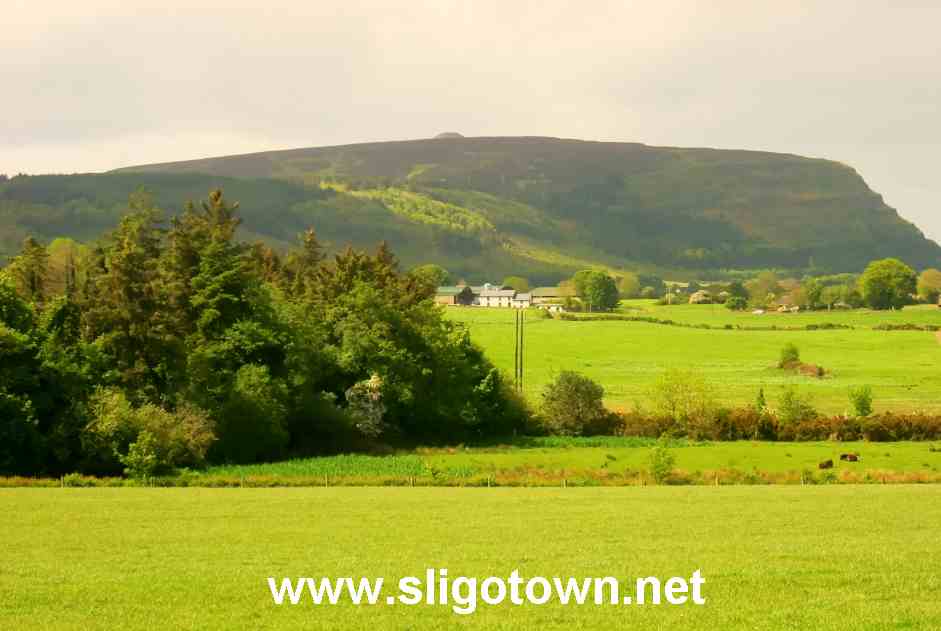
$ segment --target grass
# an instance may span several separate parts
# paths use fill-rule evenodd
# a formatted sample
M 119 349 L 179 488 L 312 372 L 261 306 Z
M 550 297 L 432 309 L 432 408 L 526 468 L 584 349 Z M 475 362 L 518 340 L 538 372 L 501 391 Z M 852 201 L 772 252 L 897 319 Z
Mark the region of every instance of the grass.
M 366 486 L 521 486 L 596 485 L 621 486 L 650 484 L 648 469 L 653 439 L 629 437 L 569 438 L 523 438 L 506 445 L 422 448 L 392 456 L 347 455 L 238 466 L 217 466 L 186 476 L 185 484 L 196 486 Z M 928 442 L 871 443 L 861 442 L 694 442 L 675 440 L 669 443 L 677 472 L 672 484 L 712 484 L 717 480 L 724 484 L 745 484 L 821 482 L 870 483 L 917 481 L 941 482 L 941 451 Z M 858 463 L 839 462 L 840 453 L 856 452 L 861 457 Z M 818 463 L 828 459 L 835 461 L 837 467 L 828 473 L 818 470 Z
M 941 326 L 941 309 L 933 305 L 922 305 L 910 306 L 898 311 L 875 311 L 866 309 L 802 312 L 785 314 L 774 312 L 756 315 L 750 311 L 734 312 L 721 305 L 698 305 L 684 304 L 668 306 L 658 305 L 656 300 L 628 300 L 622 302 L 618 311 L 628 315 L 647 316 L 671 320 L 686 324 L 708 324 L 714 326 L 724 326 L 728 324 L 735 326 L 770 327 L 801 327 L 814 324 L 836 324 L 868 329 L 881 324 L 899 325 L 908 324 Z
M 941 629 L 938 528 L 941 519 L 941 486 L 720 487 L 589 489 L 50 489 L 0 490 L 0 536 L 5 544 L 0 577 L 0 628 L 21 630 L 174 629 L 614 629 L 924 629 Z M 423 575 L 427 567 L 448 568 L 450 576 L 505 576 L 517 568 L 524 577 L 671 576 L 703 571 L 706 606 L 481 606 L 475 615 L 459 618 L 446 606 L 273 606 L 266 583 L 267 576 L 385 577 L 388 585 L 404 575 Z
M 941 410 L 941 387 L 937 367 L 941 361 L 941 347 L 935 333 L 923 331 L 876 331 L 870 327 L 883 323 L 915 321 L 924 324 L 941 324 L 941 309 L 912 309 L 894 313 L 772 314 L 765 316 L 734 314 L 721 307 L 689 306 L 656 308 L 648 303 L 639 302 L 637 314 L 722 326 L 731 322 L 759 326 L 825 323 L 865 324 L 868 328 L 808 331 L 697 329 L 636 322 L 612 321 L 575 322 L 541 318 L 536 312 L 527 313 L 524 387 L 529 400 L 536 402 L 542 388 L 562 370 L 574 370 L 585 374 L 605 386 L 607 404 L 624 409 L 649 400 L 651 387 L 664 370 L 677 367 L 695 369 L 714 384 L 723 403 L 731 405 L 751 405 L 762 387 L 773 406 L 785 385 L 795 384 L 808 393 L 821 412 L 837 414 L 850 410 L 848 390 L 865 384 L 873 387 L 876 410 Z M 448 308 L 447 317 L 467 324 L 472 336 L 499 368 L 512 375 L 514 356 L 514 313 L 510 309 Z M 802 376 L 775 368 L 782 347 L 791 341 L 799 347 L 803 361 L 823 366 L 829 374 L 823 379 Z

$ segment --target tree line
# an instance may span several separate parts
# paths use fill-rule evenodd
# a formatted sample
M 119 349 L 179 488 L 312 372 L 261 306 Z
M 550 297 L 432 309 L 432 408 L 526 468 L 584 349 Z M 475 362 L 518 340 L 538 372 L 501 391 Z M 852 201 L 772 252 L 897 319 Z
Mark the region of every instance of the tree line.
M 435 287 L 420 275 L 404 274 L 384 242 L 372 254 L 350 248 L 327 261 L 313 228 L 303 234 L 295 248 L 283 256 L 263 244 L 237 241 L 238 209 L 217 190 L 167 223 L 147 192 L 134 193 L 118 226 L 100 242 L 71 252 L 53 267 L 45 247 L 28 237 L 20 253 L 0 273 L 0 474 L 55 474 L 74 471 L 147 475 L 208 462 L 249 462 L 353 448 L 379 438 L 385 442 L 452 441 L 513 433 L 527 421 L 523 406 L 461 326 L 444 320 L 432 301 Z

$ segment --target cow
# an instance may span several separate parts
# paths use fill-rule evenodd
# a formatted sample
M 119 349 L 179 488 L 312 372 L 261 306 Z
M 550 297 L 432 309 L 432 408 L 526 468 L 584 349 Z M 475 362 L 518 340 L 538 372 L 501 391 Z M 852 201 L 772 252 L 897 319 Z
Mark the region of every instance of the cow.
M 840 460 L 850 462 L 859 462 L 859 455 L 855 453 L 846 453 L 840 455 Z
M 818 466 L 819 469 L 829 469 L 833 468 L 834 464 L 832 459 L 829 459 L 819 463 Z

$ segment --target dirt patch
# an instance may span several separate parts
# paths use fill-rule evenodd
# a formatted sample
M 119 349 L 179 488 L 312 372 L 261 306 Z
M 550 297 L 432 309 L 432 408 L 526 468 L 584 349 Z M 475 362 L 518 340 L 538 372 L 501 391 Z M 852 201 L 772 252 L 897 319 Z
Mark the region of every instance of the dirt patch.
M 937 331 L 936 334 L 936 338 L 939 344 L 941 344 L 941 331 Z
M 782 369 L 792 371 L 796 373 L 811 377 L 822 378 L 827 374 L 823 367 L 812 364 L 804 363 L 797 361 L 792 362 L 787 362 L 778 366 Z

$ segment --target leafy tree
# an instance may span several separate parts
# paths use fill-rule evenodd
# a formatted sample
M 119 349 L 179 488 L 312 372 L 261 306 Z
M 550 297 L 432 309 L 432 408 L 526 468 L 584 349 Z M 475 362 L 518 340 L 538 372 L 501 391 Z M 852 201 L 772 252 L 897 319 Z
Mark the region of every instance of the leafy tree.
M 850 389 L 849 397 L 855 412 L 858 417 L 865 417 L 871 415 L 873 411 L 873 394 L 871 386 L 866 385 Z
M 588 311 L 608 311 L 616 307 L 619 301 L 618 291 L 614 279 L 604 272 L 593 270 L 582 270 L 573 276 L 572 281 L 577 295 L 588 307 Z
M 931 303 L 937 303 L 941 294 L 941 271 L 933 268 L 925 269 L 919 276 L 917 283 L 917 292 L 920 298 L 926 302 Z
M 409 275 L 423 282 L 429 286 L 435 288 L 449 284 L 451 280 L 450 273 L 444 268 L 435 264 L 426 264 L 413 268 L 409 273 Z
M 612 427 L 613 415 L 605 409 L 603 402 L 604 388 L 586 376 L 570 371 L 563 371 L 543 389 L 541 413 L 544 426 L 551 434 L 566 435 L 590 435 L 607 433 Z
M 746 285 L 748 290 L 750 305 L 757 307 L 766 307 L 769 303 L 773 302 L 782 290 L 777 274 L 771 271 L 767 271 L 761 273 Z
M 747 301 L 745 298 L 737 296 L 732 296 L 726 301 L 725 305 L 729 310 L 736 311 L 743 311 L 747 309 L 748 305 Z
M 803 280 L 801 287 L 803 296 L 803 306 L 812 309 L 817 309 L 821 307 L 823 303 L 823 296 L 824 286 L 815 278 L 809 277 Z
M 530 289 L 530 284 L 529 280 L 520 276 L 506 276 L 503 281 L 503 285 L 510 287 L 519 292 L 528 292 Z
M 863 299 L 869 307 L 880 310 L 889 309 L 899 309 L 911 302 L 911 296 L 915 293 L 917 280 L 916 274 L 913 269 L 900 260 L 892 258 L 871 262 L 859 280 L 859 289 Z

